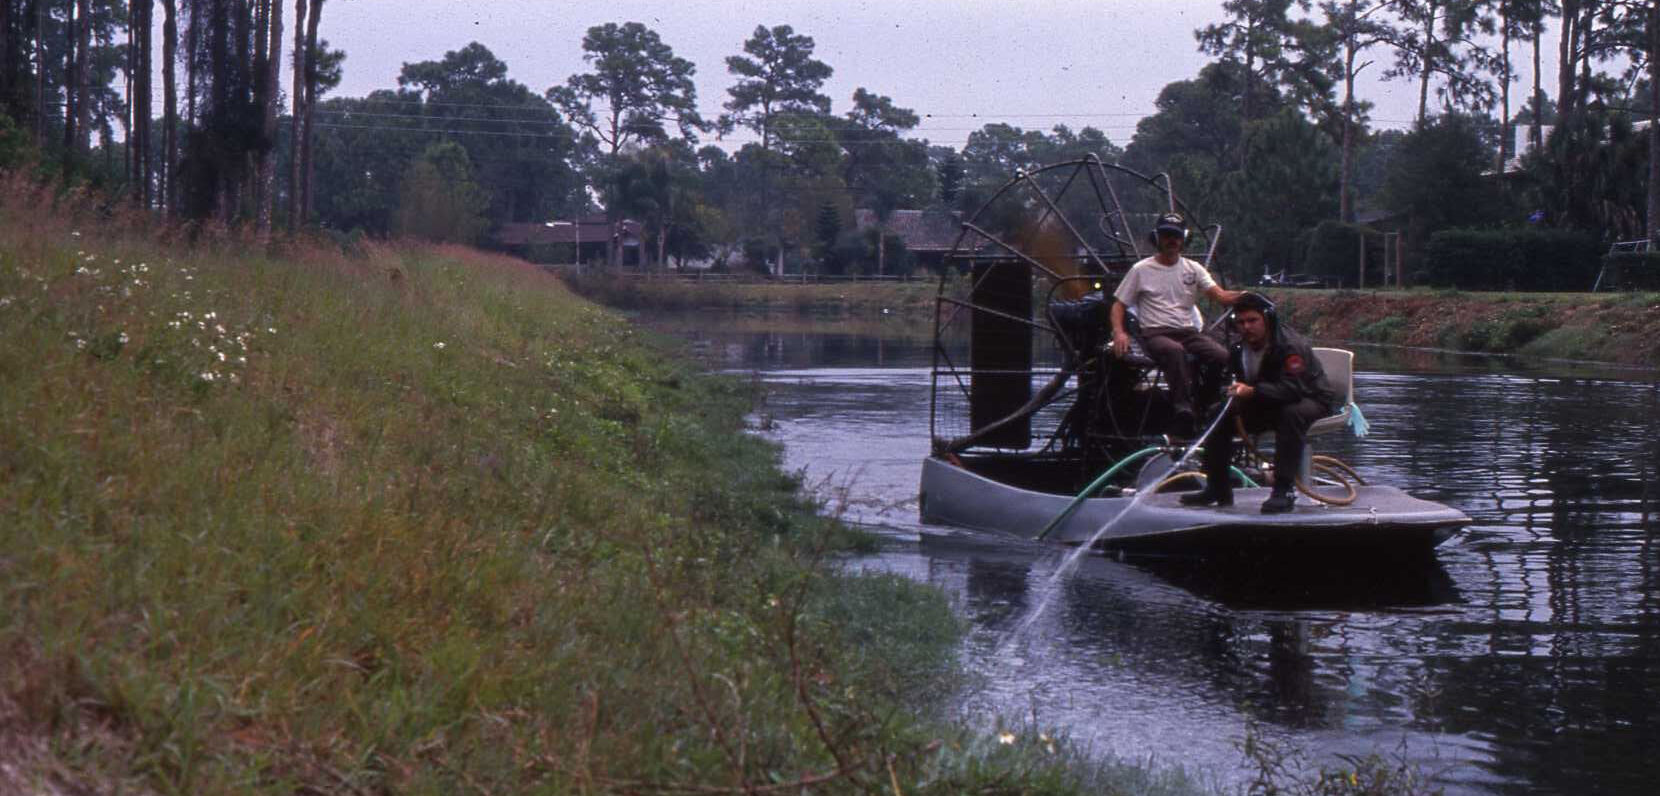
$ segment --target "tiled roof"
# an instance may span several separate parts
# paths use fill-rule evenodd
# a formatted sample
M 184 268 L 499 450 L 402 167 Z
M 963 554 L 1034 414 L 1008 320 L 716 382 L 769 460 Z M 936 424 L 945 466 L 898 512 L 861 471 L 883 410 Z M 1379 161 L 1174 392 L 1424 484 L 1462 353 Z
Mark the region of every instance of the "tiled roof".
M 895 210 L 888 219 L 886 229 L 901 239 L 909 251 L 949 251 L 957 241 L 960 231 L 961 213 L 935 210 Z M 870 209 L 855 209 L 856 229 L 865 230 L 876 226 L 876 214 Z

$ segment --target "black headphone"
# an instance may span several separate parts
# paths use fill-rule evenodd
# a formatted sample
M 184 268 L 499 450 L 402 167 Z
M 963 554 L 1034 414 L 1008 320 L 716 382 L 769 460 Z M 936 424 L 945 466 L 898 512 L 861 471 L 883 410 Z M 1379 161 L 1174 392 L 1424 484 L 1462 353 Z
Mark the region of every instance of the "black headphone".
M 1259 293 L 1247 291 L 1235 302 L 1232 308 L 1235 312 L 1245 309 L 1251 309 L 1260 312 L 1271 323 L 1277 322 L 1277 308 L 1273 301 Z
M 1158 244 L 1158 237 L 1161 227 L 1174 226 L 1180 228 L 1182 240 L 1184 244 L 1189 240 L 1190 232 L 1183 217 L 1179 214 L 1174 212 L 1160 215 L 1155 224 L 1154 229 L 1149 231 L 1147 236 L 1148 242 L 1156 248 Z

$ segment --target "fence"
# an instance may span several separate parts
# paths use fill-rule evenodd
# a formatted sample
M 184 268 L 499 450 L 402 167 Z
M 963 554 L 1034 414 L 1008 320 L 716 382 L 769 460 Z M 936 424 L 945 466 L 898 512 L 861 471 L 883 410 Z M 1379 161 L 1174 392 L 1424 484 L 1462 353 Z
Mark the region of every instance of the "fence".
M 1660 290 L 1660 253 L 1650 246 L 1650 240 L 1644 239 L 1613 243 L 1609 251 L 1602 259 L 1602 266 L 1592 290 L 1596 292 L 1604 290 L 1640 290 L 1653 291 Z

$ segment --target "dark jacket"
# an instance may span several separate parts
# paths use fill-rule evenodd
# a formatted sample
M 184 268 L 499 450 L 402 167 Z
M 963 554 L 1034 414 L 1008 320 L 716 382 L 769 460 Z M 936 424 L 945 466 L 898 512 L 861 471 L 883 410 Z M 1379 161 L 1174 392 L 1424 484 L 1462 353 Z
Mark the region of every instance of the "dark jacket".
M 1256 394 L 1255 399 L 1274 405 L 1294 403 L 1306 397 L 1324 405 L 1329 413 L 1339 411 L 1339 396 L 1331 387 L 1320 362 L 1308 341 L 1294 331 L 1279 324 L 1275 315 L 1268 316 L 1270 330 L 1269 341 L 1253 384 Z M 1243 361 L 1244 343 L 1241 339 L 1232 346 L 1230 361 L 1233 372 L 1243 378 Z

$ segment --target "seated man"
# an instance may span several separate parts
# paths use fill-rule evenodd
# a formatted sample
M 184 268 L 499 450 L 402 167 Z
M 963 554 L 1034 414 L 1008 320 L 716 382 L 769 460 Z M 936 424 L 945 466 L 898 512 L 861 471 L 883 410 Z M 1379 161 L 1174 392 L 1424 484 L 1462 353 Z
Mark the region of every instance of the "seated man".
M 1191 352 L 1202 364 L 1224 367 L 1228 354 L 1221 344 L 1206 336 L 1194 324 L 1196 302 L 1201 293 L 1224 305 L 1231 305 L 1243 294 L 1220 288 L 1201 264 L 1180 255 L 1188 233 L 1182 216 L 1172 213 L 1159 217 L 1153 233 L 1158 253 L 1135 264 L 1117 287 L 1111 313 L 1114 355 L 1123 357 L 1130 347 L 1125 325 L 1125 305 L 1136 305 L 1146 352 L 1165 374 L 1174 412 L 1174 434 L 1185 437 L 1193 433 L 1195 411 L 1192 397 L 1194 379 L 1185 356 Z
M 1272 495 L 1260 507 L 1265 514 L 1290 512 L 1295 506 L 1294 481 L 1299 473 L 1309 425 L 1335 411 L 1338 399 L 1308 341 L 1279 323 L 1271 301 L 1255 293 L 1244 293 L 1234 305 L 1234 318 L 1243 339 L 1231 351 L 1231 366 L 1237 380 L 1227 391 L 1234 401 L 1228 412 L 1205 443 L 1204 460 L 1206 487 L 1200 492 L 1182 496 L 1181 503 L 1188 505 L 1232 505 L 1232 492 L 1229 468 L 1234 449 L 1233 415 L 1241 417 L 1248 432 L 1275 431 L 1274 480 Z

